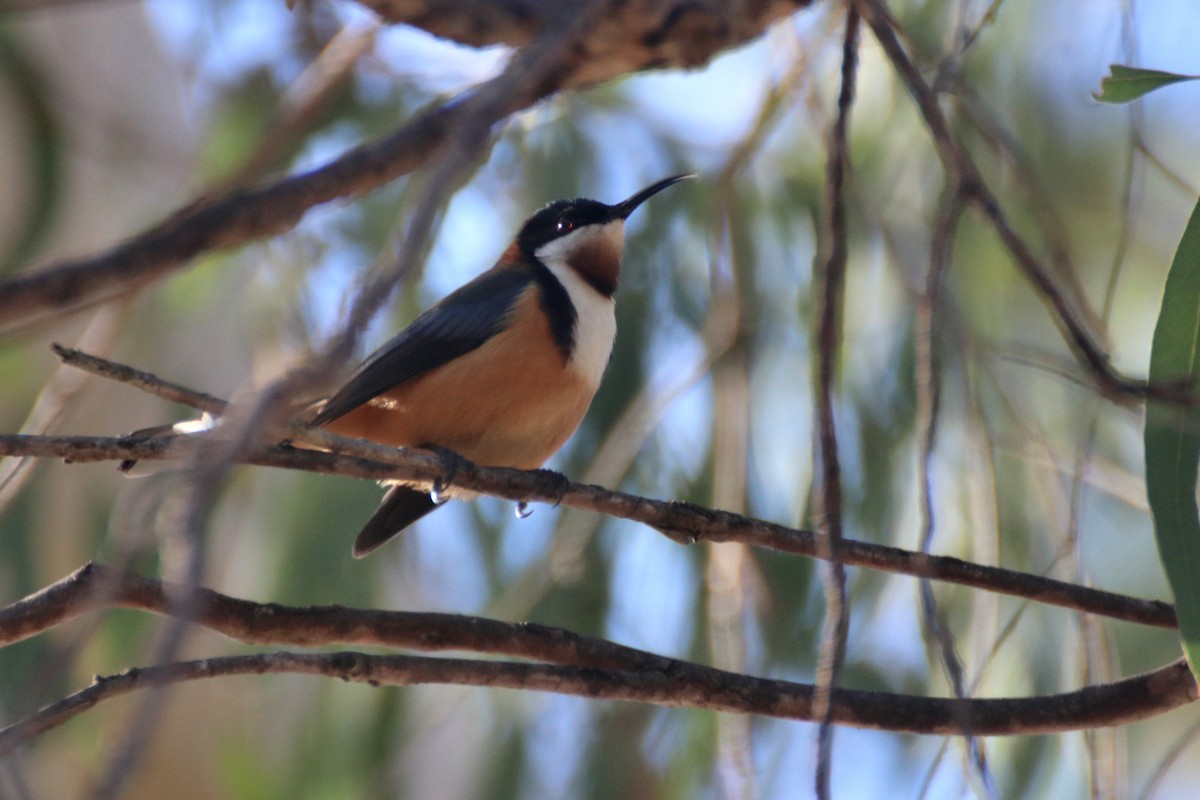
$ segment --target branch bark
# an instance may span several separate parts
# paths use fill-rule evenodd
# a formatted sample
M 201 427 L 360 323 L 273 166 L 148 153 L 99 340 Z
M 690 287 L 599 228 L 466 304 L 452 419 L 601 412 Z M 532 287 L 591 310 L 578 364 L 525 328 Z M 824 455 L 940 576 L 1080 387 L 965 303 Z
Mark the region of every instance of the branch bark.
M 236 599 L 205 589 L 174 586 L 98 565 L 86 565 L 67 578 L 0 611 L 0 643 L 9 643 L 49 628 L 91 609 L 116 607 L 137 608 L 165 615 L 177 612 L 169 597 L 176 591 L 188 591 L 197 602 L 188 612 L 190 620 L 245 642 L 323 645 L 351 643 L 403 646 L 432 651 L 463 649 L 541 659 L 555 663 L 521 663 L 344 652 L 307 654 L 283 652 L 213 658 L 131 670 L 108 677 L 0 731 L 0 757 L 35 736 L 60 725 L 109 698 L 140 689 L 221 676 L 282 673 L 315 674 L 374 685 L 453 684 L 547 691 L 596 699 L 623 700 L 810 721 L 815 720 L 812 685 L 742 675 L 644 652 L 549 626 L 512 624 L 466 616 L 321 607 L 295 608 Z M 834 688 L 830 696 L 830 718 L 838 724 L 889 731 L 950 735 L 969 730 L 978 735 L 1044 734 L 1128 723 L 1155 716 L 1195 700 L 1197 687 L 1182 659 L 1150 673 L 1076 691 L 1031 698 L 944 699 Z
M 738 542 L 819 559 L 818 534 L 686 502 L 656 500 L 589 484 L 576 483 L 553 471 L 486 468 L 463 461 L 450 468 L 438 456 L 421 450 L 403 450 L 322 434 L 320 444 L 340 450 L 335 454 L 269 445 L 245 456 L 244 463 L 379 480 L 439 481 L 508 500 L 557 504 L 642 522 L 678 542 Z M 1172 605 L 1159 601 L 1140 599 L 1003 568 L 982 565 L 947 556 L 935 556 L 843 538 L 838 555 L 845 565 L 944 581 L 1155 627 L 1173 628 L 1176 623 Z M 182 460 L 193 454 L 203 437 L 133 437 L 31 436 L 0 433 L 0 455 L 59 457 L 71 462 L 138 460 Z
M 580 44 L 580 67 L 562 83 L 564 88 L 590 85 L 646 68 L 695 68 L 706 64 L 714 54 L 760 37 L 767 26 L 808 5 L 813 0 L 745 0 L 736 3 L 713 0 L 631 0 L 614 5 Z M 571 13 L 574 4 L 550 0 L 457 0 L 430 2 L 423 0 L 359 0 L 389 22 L 412 25 L 441 37 L 474 47 L 497 45 L 523 47 L 558 17 Z
M 841 80 L 836 115 L 827 136 L 825 181 L 820 224 L 821 244 L 814 268 L 814 293 L 816 300 L 813 338 L 816 344 L 813 369 L 815 446 L 817 478 L 814 491 L 820 537 L 818 543 L 820 557 L 827 563 L 822 573 L 826 606 L 818 665 L 815 705 L 819 723 L 814 787 L 817 798 L 825 800 L 831 796 L 833 721 L 830 693 L 836 686 L 844 661 L 851 617 L 847 603 L 847 577 L 840 553 L 843 536 L 843 496 L 834 399 L 842 341 L 842 314 L 848 255 L 845 186 L 851 165 L 848 134 L 857 78 L 860 17 L 852 2 L 845 4 L 845 28 L 842 45 Z

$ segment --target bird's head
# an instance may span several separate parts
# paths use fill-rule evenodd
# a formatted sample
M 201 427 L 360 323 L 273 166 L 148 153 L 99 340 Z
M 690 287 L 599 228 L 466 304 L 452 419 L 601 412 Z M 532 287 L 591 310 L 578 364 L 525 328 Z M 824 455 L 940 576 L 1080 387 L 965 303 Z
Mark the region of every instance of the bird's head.
M 517 235 L 516 244 L 524 254 L 548 265 L 563 264 L 578 272 L 601 296 L 610 297 L 615 293 L 619 279 L 624 237 L 624 222 L 636 208 L 653 195 L 674 184 L 695 176 L 689 173 L 658 181 L 619 203 L 611 205 L 583 198 L 556 201 L 544 207 L 526 221 Z

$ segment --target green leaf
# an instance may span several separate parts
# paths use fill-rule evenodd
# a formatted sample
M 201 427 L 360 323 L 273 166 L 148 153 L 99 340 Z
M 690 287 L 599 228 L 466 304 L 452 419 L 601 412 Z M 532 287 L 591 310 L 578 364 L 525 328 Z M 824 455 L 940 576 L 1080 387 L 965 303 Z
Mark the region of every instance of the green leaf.
M 1200 461 L 1200 408 L 1159 400 L 1148 402 L 1144 435 L 1147 489 L 1160 556 L 1174 596 L 1185 654 L 1194 675 L 1200 667 L 1200 514 L 1196 499 L 1198 465 Z M 1198 202 L 1187 225 L 1167 277 L 1160 313 L 1153 337 L 1149 375 L 1152 385 L 1176 384 L 1194 394 L 1200 393 L 1200 206 Z
M 1145 69 L 1113 64 L 1110 68 L 1110 75 L 1102 79 L 1100 93 L 1093 93 L 1093 98 L 1100 102 L 1113 103 L 1125 103 L 1133 101 L 1150 92 L 1175 83 L 1196 80 L 1200 80 L 1200 76 L 1184 75 L 1162 71 Z

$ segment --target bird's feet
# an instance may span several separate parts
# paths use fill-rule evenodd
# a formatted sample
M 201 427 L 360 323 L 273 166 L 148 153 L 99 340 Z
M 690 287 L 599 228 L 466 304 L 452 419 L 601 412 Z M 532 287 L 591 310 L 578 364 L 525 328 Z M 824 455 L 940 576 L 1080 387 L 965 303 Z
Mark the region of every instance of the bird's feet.
M 551 487 L 556 498 L 552 507 L 558 507 L 562 502 L 567 493 L 570 489 L 572 484 L 571 480 L 566 476 L 559 472 L 543 469 L 536 470 L 540 476 Z
M 426 444 L 421 447 L 437 456 L 441 463 L 444 471 L 443 475 L 434 480 L 430 493 L 430 499 L 439 506 L 449 499 L 449 491 L 460 469 L 468 462 L 454 450 L 436 445 Z
M 571 487 L 571 480 L 559 472 L 541 469 L 536 471 L 540 478 L 550 485 L 556 497 L 552 507 L 558 507 Z M 516 515 L 518 519 L 525 519 L 533 513 L 527 501 L 518 501 L 516 508 Z

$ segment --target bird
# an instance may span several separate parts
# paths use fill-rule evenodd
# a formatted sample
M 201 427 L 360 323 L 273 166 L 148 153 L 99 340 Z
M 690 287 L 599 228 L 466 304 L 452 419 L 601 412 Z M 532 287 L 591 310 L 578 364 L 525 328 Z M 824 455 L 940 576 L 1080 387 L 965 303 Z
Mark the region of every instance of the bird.
M 625 221 L 642 203 L 663 190 L 695 175 L 683 174 L 659 180 L 614 205 L 580 197 L 550 202 L 527 219 L 493 266 L 433 305 L 365 360 L 342 387 L 318 405 L 310 424 L 332 433 L 384 445 L 449 452 L 483 466 L 539 469 L 576 431 L 596 393 L 611 356 L 616 330 L 614 297 L 620 277 Z M 384 482 L 388 488 L 379 506 L 354 540 L 352 554 L 362 558 L 439 506 L 449 496 L 467 497 L 471 494 L 422 484 Z

